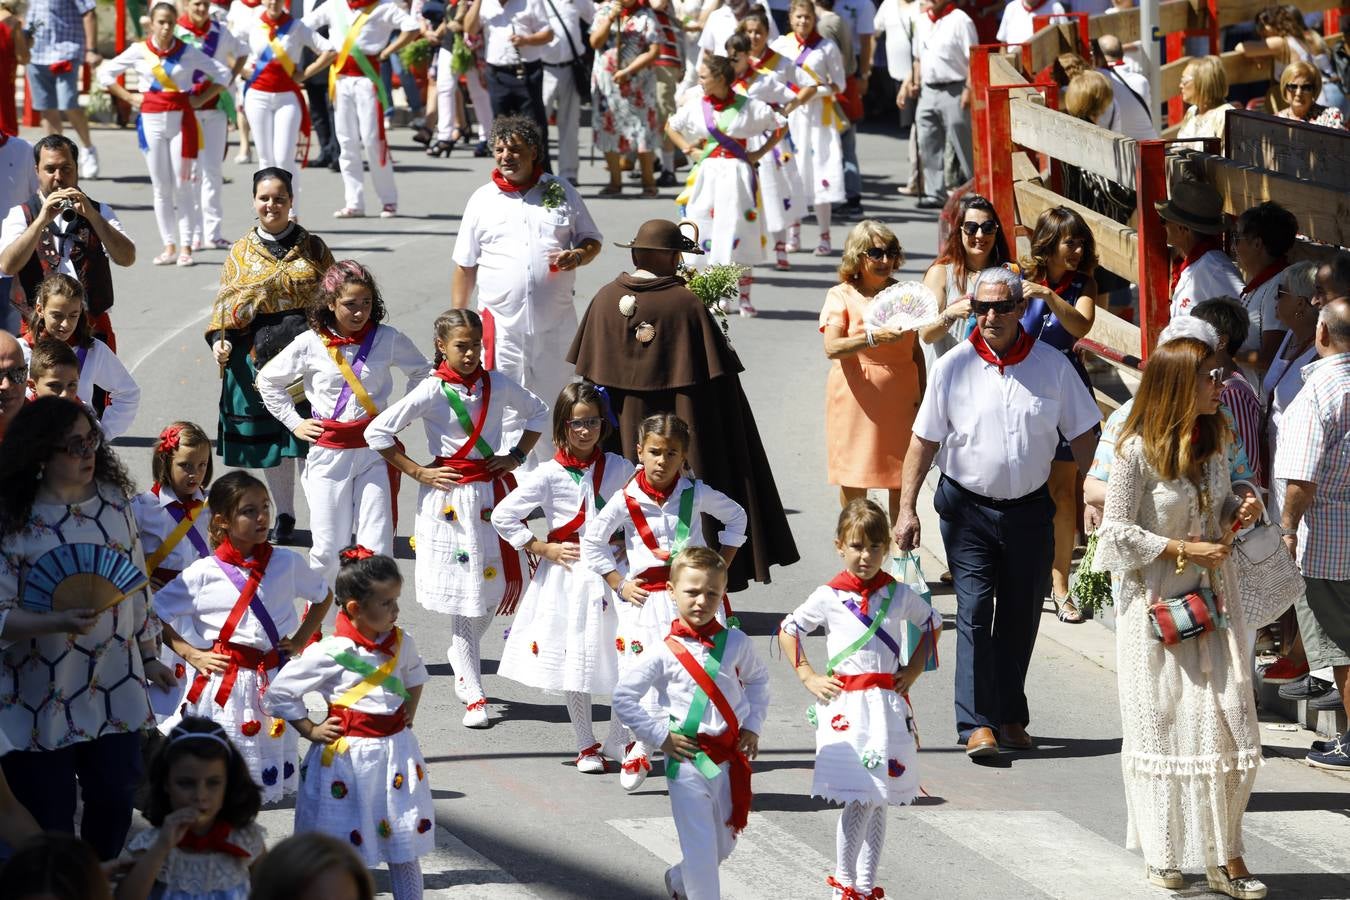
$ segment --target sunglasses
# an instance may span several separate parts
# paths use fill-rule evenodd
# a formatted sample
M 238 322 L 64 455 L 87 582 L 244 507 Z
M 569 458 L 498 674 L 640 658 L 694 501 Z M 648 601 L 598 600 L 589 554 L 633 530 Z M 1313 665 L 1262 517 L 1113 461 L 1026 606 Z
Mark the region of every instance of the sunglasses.
M 23 383 L 27 380 L 30 368 L 26 365 L 18 365 L 7 369 L 0 369 L 0 382 L 7 379 L 13 384 Z
M 573 431 L 580 431 L 587 430 L 592 431 L 600 428 L 603 420 L 599 417 L 586 417 L 566 421 L 568 426 Z
M 1221 384 L 1224 380 L 1224 373 L 1222 368 L 1216 368 L 1200 373 L 1200 375 L 1208 380 L 1213 385 Z
M 1290 83 L 1285 88 L 1286 93 L 1311 93 L 1315 90 L 1313 84 L 1299 83 Z
M 991 312 L 998 316 L 1006 315 L 1014 311 L 1017 305 L 1016 301 L 1010 300 L 990 302 L 971 301 L 971 311 L 977 318 Z
M 865 253 L 868 258 L 876 261 L 880 261 L 888 259 L 899 259 L 901 256 L 901 249 L 897 246 L 893 246 L 882 248 L 873 246 L 867 249 Z
M 998 224 L 993 221 L 988 221 L 981 223 L 967 222 L 962 223 L 961 228 L 965 235 L 973 237 L 978 233 L 988 236 L 997 232 L 998 228 Z
M 83 458 L 89 458 L 95 454 L 102 444 L 103 439 L 101 431 L 94 430 L 86 437 L 70 436 L 58 449 L 71 456 Z

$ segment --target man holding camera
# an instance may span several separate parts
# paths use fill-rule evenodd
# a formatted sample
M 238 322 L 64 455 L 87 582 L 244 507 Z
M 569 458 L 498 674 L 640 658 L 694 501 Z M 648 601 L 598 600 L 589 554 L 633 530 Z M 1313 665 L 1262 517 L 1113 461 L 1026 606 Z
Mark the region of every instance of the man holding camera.
M 136 247 L 109 205 L 91 199 L 79 188 L 78 149 L 70 139 L 60 135 L 46 135 L 33 146 L 38 188 L 34 196 L 10 209 L 0 225 L 0 274 L 17 277 L 30 304 L 40 282 L 49 274 L 57 271 L 77 279 L 83 285 L 94 333 L 115 351 L 115 340 L 106 311 L 113 305 L 113 288 L 109 261 L 125 267 L 134 264 Z

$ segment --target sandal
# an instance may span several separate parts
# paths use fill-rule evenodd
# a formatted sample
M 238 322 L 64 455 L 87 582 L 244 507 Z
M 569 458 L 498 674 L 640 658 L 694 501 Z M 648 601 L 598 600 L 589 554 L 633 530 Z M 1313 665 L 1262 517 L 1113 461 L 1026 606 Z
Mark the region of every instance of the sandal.
M 818 257 L 826 257 L 831 255 L 832 249 L 830 241 L 822 239 L 814 251 L 814 255 Z
M 1254 876 L 1249 875 L 1233 877 L 1229 875 L 1226 865 L 1218 867 L 1206 867 L 1206 881 L 1210 890 L 1225 894 L 1237 900 L 1260 900 L 1267 895 L 1267 886 Z
M 599 189 L 596 195 L 603 197 L 610 197 L 622 195 L 623 187 L 621 183 L 617 184 L 611 183 Z
M 640 196 L 645 199 L 655 199 L 661 196 L 660 191 L 655 182 L 643 184 Z
M 176 263 L 178 256 L 176 248 L 175 250 L 166 250 L 152 259 L 152 265 L 159 266 L 168 265 Z
M 1079 624 L 1085 621 L 1083 616 L 1074 603 L 1071 596 L 1067 595 L 1062 598 L 1056 598 L 1052 595 L 1051 599 L 1057 610 L 1057 617 L 1060 622 L 1071 624 Z
M 345 219 L 362 217 L 365 214 L 361 211 L 350 207 L 343 207 L 333 213 L 333 217 L 339 219 Z
M 183 252 L 177 256 L 177 265 L 181 267 L 189 267 L 195 265 L 195 262 L 191 254 L 187 252 Z

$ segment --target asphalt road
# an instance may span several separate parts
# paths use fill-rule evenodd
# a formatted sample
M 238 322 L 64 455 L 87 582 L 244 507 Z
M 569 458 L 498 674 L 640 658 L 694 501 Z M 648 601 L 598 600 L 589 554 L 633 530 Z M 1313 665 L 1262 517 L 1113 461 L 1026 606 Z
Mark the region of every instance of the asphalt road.
M 1142 858 L 1124 849 L 1125 813 L 1118 761 L 1119 725 L 1111 634 L 1098 625 L 1062 626 L 1047 612 L 1029 682 L 1038 752 L 1004 755 L 997 766 L 974 766 L 954 743 L 951 634 L 941 640 L 942 669 L 923 678 L 913 693 L 922 740 L 921 763 L 927 797 L 913 808 L 893 808 L 879 880 L 889 896 L 1035 898 L 1164 896 L 1144 883 Z M 661 872 L 679 856 L 661 778 L 652 777 L 637 795 L 624 796 L 614 776 L 582 776 L 572 768 L 573 736 L 560 701 L 495 677 L 505 621 L 490 631 L 483 650 L 494 726 L 485 732 L 462 729 L 444 653 L 449 641 L 447 619 L 420 609 L 407 592 L 402 624 L 414 633 L 433 674 L 418 720 L 419 739 L 431 764 L 440 847 L 424 864 L 428 896 L 452 898 L 654 898 L 661 895 Z M 839 569 L 831 539 L 838 495 L 825 481 L 822 400 L 827 367 L 815 322 L 838 261 L 800 254 L 788 274 L 761 267 L 755 289 L 759 318 L 731 321 L 733 341 L 747 369 L 743 376 L 803 560 L 736 598 L 744 625 L 764 654 L 778 619 Z M 123 357 L 145 390 L 136 425 L 117 445 L 141 485 L 149 484 L 149 448 L 161 427 L 178 416 L 197 421 L 214 435 L 219 381 L 202 335 L 225 251 L 204 251 L 193 269 L 149 265 L 159 249 L 148 179 L 130 130 L 97 132 L 105 177 L 83 185 L 91 195 L 114 206 L 138 244 L 139 263 L 116 273 L 117 301 L 112 313 Z M 375 271 L 394 323 L 430 352 L 432 321 L 449 303 L 450 252 L 464 201 L 486 179 L 490 164 L 460 149 L 448 160 L 428 160 L 403 129 L 391 132 L 401 194 L 399 219 L 331 220 L 343 197 L 337 174 L 306 170 L 299 205 L 303 223 L 327 240 L 338 258 L 357 257 Z M 804 718 L 808 697 L 784 662 L 773 659 L 773 707 L 764 730 L 755 780 L 755 817 L 723 871 L 724 895 L 735 899 L 824 897 L 833 862 L 836 811 L 809 794 L 814 740 Z M 1278 746 L 1306 739 L 1262 728 L 1272 747 L 1246 822 L 1249 866 L 1270 884 L 1272 898 L 1350 897 L 1350 780 L 1283 757 Z M 909 258 L 902 275 L 919 278 L 936 249 L 934 218 L 894 194 L 904 146 L 892 136 L 862 135 L 867 211 L 897 230 Z M 577 304 L 582 310 L 593 291 L 627 267 L 627 253 L 607 243 L 630 238 L 645 218 L 677 215 L 672 197 L 640 201 L 634 187 L 626 199 L 587 199 L 607 241 L 603 254 L 579 274 Z M 226 236 L 236 238 L 250 226 L 249 168 L 226 162 Z M 262 816 L 274 841 L 290 832 L 291 810 L 278 808 Z M 584 162 L 582 192 L 591 198 L 605 177 L 601 165 Z M 405 522 L 400 546 L 407 579 L 413 575 Z M 929 504 L 928 551 L 942 554 Z M 951 622 L 955 599 L 939 592 L 935 601 Z M 411 509 L 416 487 L 405 478 L 403 508 Z M 1203 877 L 1184 896 L 1205 896 Z M 835 225 L 835 247 L 842 246 L 846 226 Z M 807 226 L 803 243 L 814 246 L 814 230 Z

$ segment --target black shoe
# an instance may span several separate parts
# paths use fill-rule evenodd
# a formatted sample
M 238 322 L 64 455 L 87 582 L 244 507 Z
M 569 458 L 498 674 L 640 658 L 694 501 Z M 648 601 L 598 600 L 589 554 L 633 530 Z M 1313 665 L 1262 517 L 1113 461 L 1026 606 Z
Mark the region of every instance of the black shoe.
M 1279 686 L 1278 693 L 1281 698 L 1288 700 L 1295 701 L 1320 697 L 1332 688 L 1332 684 L 1308 675 L 1293 682 Z
M 473 154 L 475 158 L 485 158 L 491 155 L 486 141 L 479 141 L 475 146 Z
M 296 521 L 292 515 L 282 513 L 278 516 L 270 537 L 272 543 L 284 546 L 293 543 Z
M 945 201 L 936 198 L 928 197 L 924 197 L 917 200 L 916 207 L 920 209 L 942 209 L 945 205 Z
M 304 168 L 325 168 L 336 164 L 337 160 L 326 155 L 321 155 L 304 163 Z
M 1333 688 L 1320 696 L 1310 700 L 1309 705 L 1313 710 L 1322 711 L 1334 711 L 1342 709 L 1343 705 L 1342 697 L 1339 691 Z
M 656 178 L 656 183 L 658 187 L 672 187 L 677 185 L 677 179 L 673 171 L 664 171 Z
M 340 172 L 340 165 L 339 160 L 335 158 L 327 165 L 330 171 L 336 172 Z
M 449 157 L 455 148 L 456 142 L 454 141 L 437 140 L 427 148 L 426 155 L 430 157 Z
M 431 144 L 434 136 L 432 132 L 424 124 L 415 128 L 412 138 L 415 142 L 425 145 Z

